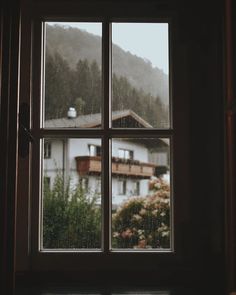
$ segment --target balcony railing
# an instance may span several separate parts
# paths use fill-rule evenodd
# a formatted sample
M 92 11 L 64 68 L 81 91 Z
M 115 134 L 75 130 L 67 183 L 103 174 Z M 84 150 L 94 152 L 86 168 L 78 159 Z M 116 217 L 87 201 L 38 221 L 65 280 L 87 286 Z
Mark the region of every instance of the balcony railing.
M 155 175 L 155 169 L 158 166 L 152 163 L 147 163 L 131 160 L 127 160 L 116 158 L 112 158 L 112 175 L 116 175 L 133 177 L 137 178 L 149 178 Z M 97 156 L 80 156 L 76 158 L 78 174 L 82 176 L 94 174 L 101 174 L 101 157 Z

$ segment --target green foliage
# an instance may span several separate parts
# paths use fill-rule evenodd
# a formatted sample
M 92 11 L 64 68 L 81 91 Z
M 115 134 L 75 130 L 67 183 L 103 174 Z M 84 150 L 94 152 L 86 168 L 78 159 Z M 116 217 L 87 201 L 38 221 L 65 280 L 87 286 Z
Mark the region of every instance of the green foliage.
M 99 205 L 97 205 L 98 196 L 95 194 L 88 194 L 80 185 L 74 189 L 70 189 L 70 180 L 65 185 L 62 174 L 58 172 L 51 190 L 46 180 L 44 183 L 43 212 L 43 245 L 45 249 L 66 248 L 101 248 L 101 210 Z
M 45 83 L 45 94 L 46 100 L 45 98 L 46 119 L 59 118 L 65 116 L 65 109 L 67 113 L 67 111 L 70 106 L 71 102 L 70 100 L 72 96 L 72 90 L 71 92 L 72 87 L 71 83 L 72 79 L 72 73 L 66 60 L 61 57 L 59 53 L 55 53 L 53 56 L 49 55 L 46 55 L 46 60 Z
M 162 179 L 155 179 L 149 182 L 152 189 L 152 194 L 146 197 L 137 197 L 131 198 L 122 205 L 113 216 L 112 220 L 113 230 L 113 248 L 170 248 L 170 194 L 169 185 L 165 183 Z

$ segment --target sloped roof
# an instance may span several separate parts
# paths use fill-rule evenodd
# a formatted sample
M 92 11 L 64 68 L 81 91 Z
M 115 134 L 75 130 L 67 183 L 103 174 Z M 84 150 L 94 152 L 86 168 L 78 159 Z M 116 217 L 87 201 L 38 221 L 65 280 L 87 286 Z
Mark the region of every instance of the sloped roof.
M 97 114 L 82 115 L 75 118 L 66 118 L 68 117 L 63 118 L 46 120 L 45 123 L 45 127 L 48 128 L 93 128 L 101 126 L 101 113 L 95 113 Z M 145 128 L 153 128 L 150 124 L 143 119 L 134 112 L 130 110 L 124 110 L 120 111 L 116 111 L 112 112 L 112 121 L 113 121 L 127 117 L 131 117 L 141 125 Z

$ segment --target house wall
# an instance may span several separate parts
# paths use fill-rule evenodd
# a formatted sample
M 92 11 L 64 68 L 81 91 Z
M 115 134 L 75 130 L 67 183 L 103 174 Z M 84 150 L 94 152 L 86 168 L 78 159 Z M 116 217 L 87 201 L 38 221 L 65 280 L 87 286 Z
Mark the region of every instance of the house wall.
M 55 140 L 51 141 L 51 158 L 47 159 L 44 159 L 44 177 L 50 177 L 50 186 L 52 187 L 58 171 L 64 171 L 65 180 L 70 176 L 70 184 L 72 188 L 78 184 L 79 180 L 79 176 L 76 167 L 75 157 L 80 156 L 89 156 L 89 145 L 92 144 L 101 146 L 101 140 L 97 138 L 84 138 L 80 139 L 76 138 L 72 138 L 68 140 Z M 118 178 L 113 176 L 112 179 L 112 193 L 113 203 L 116 204 L 122 202 L 126 198 L 135 194 L 134 187 L 136 181 L 139 181 L 140 190 L 140 195 L 144 196 L 148 194 L 148 179 L 140 180 L 127 177 Z M 119 149 L 121 148 L 133 151 L 134 160 L 138 160 L 142 162 L 149 162 L 148 149 L 144 145 L 130 142 L 126 140 L 114 139 L 112 141 L 112 156 L 117 157 Z M 100 191 L 100 187 L 98 190 L 98 180 L 101 176 L 94 176 L 90 175 L 88 178 L 88 187 L 91 192 Z M 118 193 L 118 185 L 119 179 L 126 179 L 126 194 L 122 195 Z

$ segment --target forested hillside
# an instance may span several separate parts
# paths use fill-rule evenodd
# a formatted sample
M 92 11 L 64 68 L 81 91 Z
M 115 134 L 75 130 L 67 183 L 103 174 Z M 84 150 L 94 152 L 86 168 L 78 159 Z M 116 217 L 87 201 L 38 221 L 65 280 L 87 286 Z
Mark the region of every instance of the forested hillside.
M 57 52 L 53 56 L 49 55 L 46 56 L 45 93 L 45 111 L 46 119 L 51 119 L 65 117 L 69 107 L 75 107 L 78 115 L 92 114 L 101 112 L 102 91 L 101 76 L 101 71 L 96 61 L 89 63 L 87 59 L 78 61 L 75 69 L 70 68 L 67 61 L 61 57 Z M 114 73 L 112 86 L 113 90 L 112 110 L 122 110 L 129 109 L 135 112 L 154 127 L 167 127 L 167 123 L 168 113 L 166 108 L 161 102 L 158 96 L 155 97 L 150 94 L 145 93 L 142 89 L 138 90 L 130 84 L 126 77 L 119 77 Z
M 87 59 L 90 63 L 95 60 L 100 68 L 101 66 L 101 38 L 85 31 L 79 30 L 78 28 L 58 26 L 59 25 L 47 25 L 47 30 L 46 41 L 48 53 L 53 54 L 57 52 L 65 59 L 67 60 L 70 67 L 75 69 L 78 60 L 82 60 Z M 160 69 L 152 67 L 150 62 L 130 53 L 125 51 L 116 45 L 113 44 L 112 50 L 113 58 L 113 71 L 118 77 L 123 76 L 127 78 L 133 87 L 142 88 L 145 92 L 150 93 L 154 96 L 159 96 L 159 97 L 163 104 L 168 105 L 168 76 Z
M 100 44 L 99 37 L 87 33 L 78 29 L 70 28 L 62 28 L 58 26 L 48 26 L 47 33 L 47 43 L 45 71 L 45 113 L 46 119 L 51 119 L 65 117 L 69 107 L 75 106 L 78 114 L 91 114 L 101 112 L 102 91 L 101 74 L 101 61 L 98 44 Z M 160 95 L 154 93 L 154 89 L 149 89 L 147 86 L 143 87 L 145 83 L 145 75 L 141 74 L 150 71 L 155 71 L 150 64 L 146 62 L 142 59 L 125 52 L 117 47 L 120 61 L 118 69 L 124 63 L 128 69 L 129 57 L 132 64 L 132 59 L 136 60 L 133 67 L 134 77 L 127 77 L 125 69 L 120 69 L 117 73 L 114 69 L 112 79 L 112 110 L 122 110 L 129 109 L 135 112 L 153 126 L 161 128 L 168 127 L 168 114 L 167 107 Z M 163 83 L 156 79 L 156 85 Z M 140 67 L 140 71 L 137 70 L 136 67 Z M 118 67 L 113 65 L 115 69 Z M 148 77 L 151 77 L 150 72 Z

